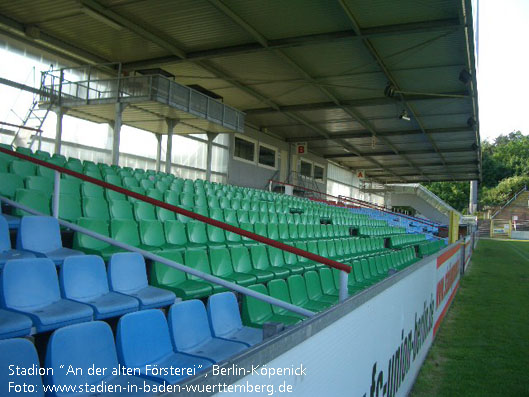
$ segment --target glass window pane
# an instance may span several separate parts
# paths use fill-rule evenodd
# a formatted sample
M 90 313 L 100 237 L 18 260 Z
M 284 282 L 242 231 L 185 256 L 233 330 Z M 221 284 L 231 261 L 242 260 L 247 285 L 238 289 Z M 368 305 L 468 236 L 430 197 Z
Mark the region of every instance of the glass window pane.
M 259 148 L 259 162 L 260 164 L 276 168 L 275 160 L 276 156 L 276 151 L 267 147 L 261 146 Z
M 314 179 L 315 179 L 319 181 L 323 181 L 324 177 L 324 168 L 317 165 L 314 165 Z
M 254 161 L 255 144 L 249 141 L 236 137 L 235 138 L 234 156 L 243 159 L 250 161 Z
M 302 160 L 301 159 L 300 166 L 300 174 L 303 176 L 308 177 L 312 177 L 312 163 L 306 162 Z

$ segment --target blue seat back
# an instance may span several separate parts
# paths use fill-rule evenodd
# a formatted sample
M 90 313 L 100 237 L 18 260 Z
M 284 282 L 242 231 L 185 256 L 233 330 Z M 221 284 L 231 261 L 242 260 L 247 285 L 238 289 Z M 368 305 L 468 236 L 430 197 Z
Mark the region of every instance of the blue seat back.
M 199 300 L 189 300 L 174 304 L 170 307 L 168 321 L 174 347 L 178 351 L 189 349 L 206 342 L 212 338 L 212 335 L 209 326 L 206 310 L 203 303 Z
M 45 361 L 45 367 L 53 369 L 53 375 L 44 377 L 47 384 L 63 385 L 96 384 L 110 375 L 113 368 L 117 368 L 118 364 L 117 355 L 112 330 L 107 323 L 99 321 L 90 322 L 72 325 L 58 329 L 52 335 L 48 343 Z M 93 366 L 97 368 L 108 368 L 104 375 L 93 374 L 89 375 L 87 369 Z M 72 374 L 67 374 L 67 369 L 70 365 L 74 368 L 83 368 L 82 373 Z
M 101 257 L 94 255 L 81 255 L 77 256 L 71 256 L 65 258 L 61 269 L 59 278 L 61 289 L 65 298 L 77 300 L 84 300 L 96 298 L 109 292 L 108 282 L 106 272 L 105 265 Z
M 0 216 L 0 252 L 2 252 L 7 251 L 11 249 L 11 246 L 9 230 L 9 226 L 5 218 L 1 215 Z M 0 207 L 1 209 L 1 204 Z
M 2 303 L 5 307 L 23 311 L 30 310 L 46 306 L 61 299 L 55 264 L 49 258 L 27 258 L 29 259 L 10 260 L 5 264 L 1 280 Z
M 112 290 L 124 293 L 137 291 L 148 286 L 145 261 L 142 255 L 132 252 L 127 252 L 125 253 L 118 253 L 111 256 L 108 266 L 108 277 L 110 286 Z
M 26 216 L 21 219 L 20 228 L 17 237 L 17 249 L 21 249 L 39 252 L 43 253 L 52 251 L 62 247 L 62 243 L 59 224 L 57 220 L 53 217 L 41 216 Z
M 224 292 L 212 295 L 208 298 L 207 310 L 209 322 L 213 335 L 217 337 L 221 337 L 242 328 L 242 323 L 236 298 L 232 292 Z
M 160 310 L 152 309 L 128 314 L 122 317 L 119 321 L 116 333 L 116 344 L 119 360 L 120 362 L 129 367 L 140 367 L 163 357 L 173 352 L 173 348 L 166 319 L 163 313 Z
M 14 375 L 10 376 L 9 366 L 19 367 L 25 369 L 35 367 L 38 374 L 39 362 L 37 352 L 34 346 L 28 339 L 14 339 L 0 340 L 0 392 L 2 396 L 43 397 L 44 395 L 42 384 L 42 380 L 40 375 Z M 22 387 L 24 385 L 32 385 L 36 388 L 34 393 L 17 393 L 14 391 L 8 392 L 8 383 L 11 382 Z

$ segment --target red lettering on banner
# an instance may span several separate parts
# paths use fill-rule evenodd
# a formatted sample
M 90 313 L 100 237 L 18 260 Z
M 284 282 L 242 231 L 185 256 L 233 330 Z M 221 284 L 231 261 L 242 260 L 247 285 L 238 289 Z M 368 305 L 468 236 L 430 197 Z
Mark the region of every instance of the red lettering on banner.
M 437 268 L 438 268 L 444 263 L 448 260 L 458 251 L 459 251 L 460 247 L 458 244 L 451 249 L 447 251 L 441 255 L 437 258 Z
M 451 289 L 458 276 L 459 272 L 460 260 L 459 260 L 454 263 L 446 273 L 443 278 L 440 279 L 437 284 L 436 297 L 436 307 L 439 307 Z

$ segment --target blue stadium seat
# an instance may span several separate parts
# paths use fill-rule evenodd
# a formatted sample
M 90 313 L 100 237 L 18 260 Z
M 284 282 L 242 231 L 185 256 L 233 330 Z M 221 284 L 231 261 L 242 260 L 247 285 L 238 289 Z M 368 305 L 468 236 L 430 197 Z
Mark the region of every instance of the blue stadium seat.
M 188 355 L 174 352 L 169 332 L 167 321 L 163 313 L 159 310 L 153 309 L 124 315 L 119 321 L 116 333 L 116 344 L 119 361 L 127 367 L 140 368 L 141 376 L 155 381 L 173 384 L 199 372 L 200 372 L 213 364 L 208 360 Z M 155 376 L 147 372 L 145 366 L 149 364 L 161 368 L 180 368 L 183 373 L 163 374 Z
M 32 319 L 38 333 L 48 331 L 70 324 L 92 320 L 93 312 L 90 306 L 61 298 L 55 265 L 49 258 L 28 258 L 30 259 L 9 260 L 4 267 L 1 280 L 0 291 L 1 306 L 26 314 Z
M 30 318 L 25 315 L 7 310 L 0 309 L 0 339 L 15 338 L 13 337 L 25 336 L 29 335 L 33 324 Z
M 105 265 L 101 257 L 93 255 L 83 255 L 81 256 L 73 256 L 65 258 L 59 277 L 61 289 L 65 298 L 90 305 L 94 312 L 94 319 L 99 320 L 107 318 L 119 316 L 139 309 L 139 303 L 135 298 L 115 292 L 110 292 L 109 289 Z
M 11 249 L 11 243 L 9 231 L 8 223 L 2 215 L 0 215 L 0 271 L 2 268 L 6 261 L 13 259 L 34 258 L 35 256 L 34 254 L 27 252 L 15 250 Z
M 172 305 L 175 302 L 176 296 L 173 292 L 163 289 L 148 285 L 145 262 L 143 256 L 137 253 L 129 252 L 115 254 L 110 258 L 108 266 L 108 277 L 110 289 L 113 291 L 132 296 L 138 300 L 140 305 L 140 310 L 156 308 Z
M 214 363 L 224 360 L 239 353 L 248 348 L 245 344 L 213 337 L 209 325 L 206 310 L 203 303 L 199 300 L 188 300 L 172 305 L 169 311 L 169 317 L 168 321 L 174 346 L 178 352 L 185 353 L 195 356 L 208 359 Z
M 37 352 L 33 344 L 29 340 L 16 338 L 7 340 L 0 341 L 0 396 L 23 397 L 44 397 L 41 377 L 38 373 L 39 363 Z M 37 370 L 35 375 L 10 375 L 9 366 L 12 366 L 26 369 L 33 368 Z M 35 392 L 17 392 L 12 389 L 9 393 L 9 382 L 13 382 L 16 386 L 33 385 Z
M 224 292 L 212 295 L 208 298 L 207 310 L 209 321 L 212 333 L 215 337 L 243 343 L 250 347 L 263 341 L 263 333 L 262 329 L 247 327 L 242 325 L 238 304 L 235 295 L 231 292 Z
M 143 392 L 144 383 L 150 386 L 159 385 L 159 383 L 128 375 L 112 375 L 112 368 L 118 368 L 117 353 L 111 328 L 107 323 L 100 321 L 73 325 L 56 330 L 52 335 L 48 343 L 45 361 L 45 367 L 53 369 L 53 374 L 44 376 L 44 380 L 47 385 L 97 385 L 104 381 L 108 388 L 112 386 L 116 388 L 121 387 L 124 392 L 105 394 L 93 393 L 80 394 L 75 392 L 57 393 L 50 393 L 49 397 L 89 396 L 104 395 L 145 397 L 147 394 Z M 98 368 L 108 368 L 104 374 L 95 374 L 89 375 L 87 369 L 93 367 Z M 83 368 L 82 372 L 66 374 L 66 370 L 70 365 L 75 368 Z M 137 386 L 139 391 L 126 393 L 127 386 L 132 387 Z
M 65 248 L 62 245 L 59 223 L 56 218 L 43 216 L 26 216 L 22 218 L 20 228 L 17 237 L 17 249 L 31 251 L 39 256 L 43 256 L 49 258 L 57 265 L 61 265 L 64 259 L 69 256 L 78 255 L 83 255 L 83 252 Z
M 20 225 L 20 222 L 21 218 L 16 216 L 5 214 L 4 214 L 2 210 L 2 206 L 0 204 L 0 212 L 7 222 L 9 226 L 9 229 L 18 229 Z

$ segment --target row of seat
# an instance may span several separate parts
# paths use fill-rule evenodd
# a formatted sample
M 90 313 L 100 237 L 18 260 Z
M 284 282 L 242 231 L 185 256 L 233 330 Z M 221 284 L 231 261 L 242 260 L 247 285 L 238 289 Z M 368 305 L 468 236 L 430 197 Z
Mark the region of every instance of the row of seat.
M 0 313 L 0 338 L 29 335 L 33 327 L 37 333 L 56 329 L 69 324 L 119 316 L 129 312 L 167 306 L 175 302 L 176 297 L 172 292 L 148 285 L 145 263 L 141 255 L 134 253 L 120 253 L 110 258 L 108 270 L 100 257 L 88 255 L 67 257 L 60 270 L 59 277 L 52 261 L 46 258 L 30 258 L 7 261 L 0 275 L 0 305 L 3 309 Z
M 339 270 L 320 267 L 316 271 L 311 270 L 301 275 L 292 275 L 285 279 L 275 279 L 268 282 L 266 286 L 262 284 L 255 284 L 247 287 L 255 291 L 316 312 L 327 309 L 338 301 L 339 291 Z M 348 294 L 354 294 L 381 281 L 394 271 L 399 270 L 418 261 L 412 248 L 408 248 L 402 251 L 388 253 L 353 261 L 352 270 L 348 277 Z M 254 327 L 262 327 L 265 322 L 279 322 L 289 326 L 302 321 L 302 316 L 287 310 L 267 303 L 252 297 L 243 296 L 242 315 L 244 324 Z
M 124 243 L 150 251 L 180 251 L 186 248 L 206 248 L 227 246 L 244 245 L 249 246 L 259 244 L 247 237 L 196 221 L 185 223 L 173 220 L 162 222 L 154 220 L 141 221 L 114 219 L 109 224 L 101 219 L 80 218 L 76 224 L 82 227 Z M 347 230 L 339 227 L 335 228 L 317 225 L 313 227 L 301 225 L 271 224 L 266 225 L 261 223 L 253 225 L 248 223 L 238 225 L 243 229 L 273 239 L 278 240 L 291 244 L 296 242 L 332 238 L 347 240 L 351 251 L 355 253 L 362 253 L 371 249 L 366 246 L 376 245 L 381 251 L 384 247 L 384 238 L 354 238 L 347 235 Z M 106 258 L 118 249 L 103 241 L 95 239 L 77 231 L 74 235 L 73 248 L 102 256 Z M 358 247 L 350 246 L 358 243 Z
M 109 325 L 101 321 L 71 325 L 57 330 L 50 336 L 45 357 L 45 368 L 50 369 L 42 380 L 39 374 L 39 361 L 35 347 L 26 339 L 12 339 L 0 341 L 0 385 L 6 385 L 10 382 L 17 386 L 34 385 L 36 391 L 30 395 L 44 396 L 44 385 L 70 387 L 81 385 L 97 385 L 104 381 L 108 385 L 123 386 L 138 385 L 138 390 L 125 395 L 130 396 L 152 395 L 144 392 L 144 385 L 151 387 L 162 384 L 174 384 L 203 371 L 213 364 L 229 358 L 262 341 L 262 331 L 242 326 L 237 303 L 232 292 L 210 296 L 206 310 L 202 301 L 194 300 L 173 304 L 169 310 L 167 320 L 160 310 L 148 310 L 124 315 L 118 322 L 115 338 Z M 8 365 L 36 369 L 35 374 L 9 376 Z M 111 374 L 119 365 L 132 369 L 134 375 Z M 71 389 L 67 392 L 48 392 L 46 396 L 74 396 L 80 393 Z M 174 368 L 174 371 L 153 371 L 148 368 L 157 368 L 162 369 Z M 66 373 L 70 366 L 81 369 L 81 371 Z M 94 366 L 101 371 L 89 373 L 88 369 Z M 99 392 L 98 396 L 108 395 Z
M 404 235 L 392 236 L 389 238 L 390 243 L 390 247 L 397 248 L 406 247 L 404 246 L 413 245 L 422 242 L 426 240 L 426 236 L 423 234 L 402 234 Z
M 421 257 L 425 257 L 434 254 L 446 246 L 444 240 L 434 240 L 436 241 L 431 241 L 422 243 L 418 245 L 418 255 Z
M 396 234 L 402 234 L 406 233 L 405 228 L 386 226 L 359 226 L 358 229 L 358 235 L 367 237 L 382 236 L 388 236 Z

